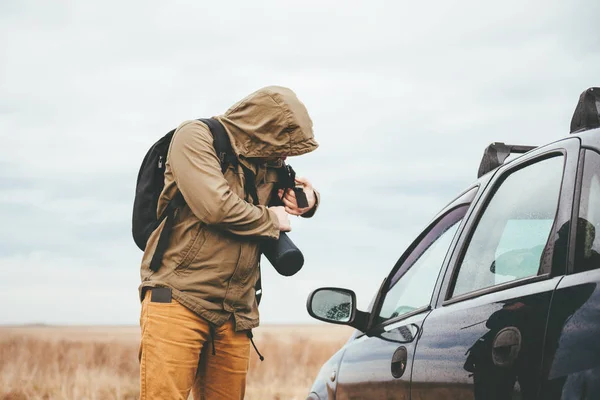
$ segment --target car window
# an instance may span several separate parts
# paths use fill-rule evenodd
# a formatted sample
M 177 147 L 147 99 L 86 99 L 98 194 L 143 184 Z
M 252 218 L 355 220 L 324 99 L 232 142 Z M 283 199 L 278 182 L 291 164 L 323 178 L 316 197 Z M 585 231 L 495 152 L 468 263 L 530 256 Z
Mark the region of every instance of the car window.
M 468 205 L 464 205 L 446 214 L 425 236 L 415 248 L 398 271 L 401 275 L 392 279 L 392 285 L 385 297 L 379 313 L 379 322 L 398 317 L 429 305 L 438 276 L 449 247 L 461 221 L 468 209 Z
M 541 256 L 553 224 L 553 219 L 512 219 L 507 221 L 494 256 L 495 262 L 494 284 L 498 284 L 510 281 L 515 279 L 537 274 L 538 269 Z M 526 253 L 528 255 L 519 263 L 519 271 L 512 271 L 507 263 L 512 262 L 511 253 L 514 249 L 528 249 Z
M 575 255 L 575 272 L 580 272 L 600 267 L 600 222 L 600 154 L 588 149 L 585 154 L 584 174 L 583 175 L 579 216 L 577 230 L 577 241 Z
M 500 184 L 479 220 L 460 265 L 453 292 L 453 297 L 518 279 L 537 275 L 540 267 L 540 259 L 550 234 L 558 208 L 558 202 L 563 173 L 564 157 L 557 156 L 534 163 L 509 174 Z

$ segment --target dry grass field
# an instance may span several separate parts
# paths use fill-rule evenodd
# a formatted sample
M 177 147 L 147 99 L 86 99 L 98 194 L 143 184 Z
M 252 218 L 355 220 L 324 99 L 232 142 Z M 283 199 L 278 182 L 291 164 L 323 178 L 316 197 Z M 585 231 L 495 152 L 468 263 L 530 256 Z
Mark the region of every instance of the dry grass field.
M 0 400 L 52 399 L 71 400 L 137 399 L 139 395 L 138 381 L 139 367 L 137 357 L 139 338 L 139 328 L 135 327 L 0 327 Z M 261 363 L 255 353 L 251 353 L 246 399 L 278 399 L 282 400 L 304 399 L 320 367 L 350 336 L 351 328 L 331 325 L 304 326 L 266 326 L 255 329 L 255 342 L 266 360 Z

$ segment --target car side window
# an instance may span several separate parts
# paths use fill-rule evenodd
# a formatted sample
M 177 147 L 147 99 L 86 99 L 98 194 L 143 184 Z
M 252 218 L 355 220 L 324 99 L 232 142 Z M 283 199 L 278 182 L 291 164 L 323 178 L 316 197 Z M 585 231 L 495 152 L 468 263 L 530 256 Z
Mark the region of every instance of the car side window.
M 437 279 L 439 275 L 443 262 L 460 223 L 468 209 L 468 205 L 463 205 L 446 214 L 423 238 L 408 257 L 398 271 L 401 275 L 395 276 L 382 304 L 378 317 L 379 322 L 398 317 L 429 305 Z
M 577 234 L 575 254 L 575 272 L 580 272 L 600 267 L 600 158 L 600 154 L 588 149 L 585 154 L 585 159 L 581 191 L 581 197 L 577 230 Z
M 549 238 L 557 211 L 564 166 L 564 156 L 555 156 L 526 166 L 511 173 L 503 180 L 484 210 L 473 233 L 459 268 L 452 296 L 454 297 L 514 280 L 537 275 L 540 267 L 542 253 Z

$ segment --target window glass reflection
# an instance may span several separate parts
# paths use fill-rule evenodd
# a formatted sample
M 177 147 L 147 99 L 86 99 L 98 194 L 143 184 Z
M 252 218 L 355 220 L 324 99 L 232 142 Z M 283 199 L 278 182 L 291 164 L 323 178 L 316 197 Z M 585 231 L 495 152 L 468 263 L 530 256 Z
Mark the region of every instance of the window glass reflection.
M 455 296 L 514 280 L 537 275 L 540 265 L 541 255 L 548 240 L 557 210 L 565 157 L 559 156 L 544 160 L 515 171 L 503 181 L 487 206 L 475 229 L 460 267 L 453 294 Z

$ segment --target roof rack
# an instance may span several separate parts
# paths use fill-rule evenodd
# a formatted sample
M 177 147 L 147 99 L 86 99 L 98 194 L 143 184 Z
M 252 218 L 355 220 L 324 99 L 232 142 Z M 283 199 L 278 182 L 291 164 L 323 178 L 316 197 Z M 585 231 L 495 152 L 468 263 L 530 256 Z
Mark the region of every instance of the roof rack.
M 576 133 L 600 127 L 600 88 L 596 87 L 592 87 L 582 93 L 571 120 L 570 133 Z
M 497 168 L 502 165 L 508 156 L 514 153 L 520 154 L 525 153 L 536 148 L 538 146 L 513 145 L 509 145 L 499 142 L 493 142 L 484 150 L 484 154 L 479 168 L 477 177 L 479 178 L 489 172 Z
M 570 133 L 577 133 L 592 129 L 600 128 L 600 87 L 590 87 L 581 94 L 571 121 Z M 485 150 L 478 172 L 478 178 L 495 169 L 502 165 L 508 156 L 514 153 L 520 154 L 525 153 L 536 148 L 536 146 L 514 145 L 509 145 L 499 142 L 493 142 Z

